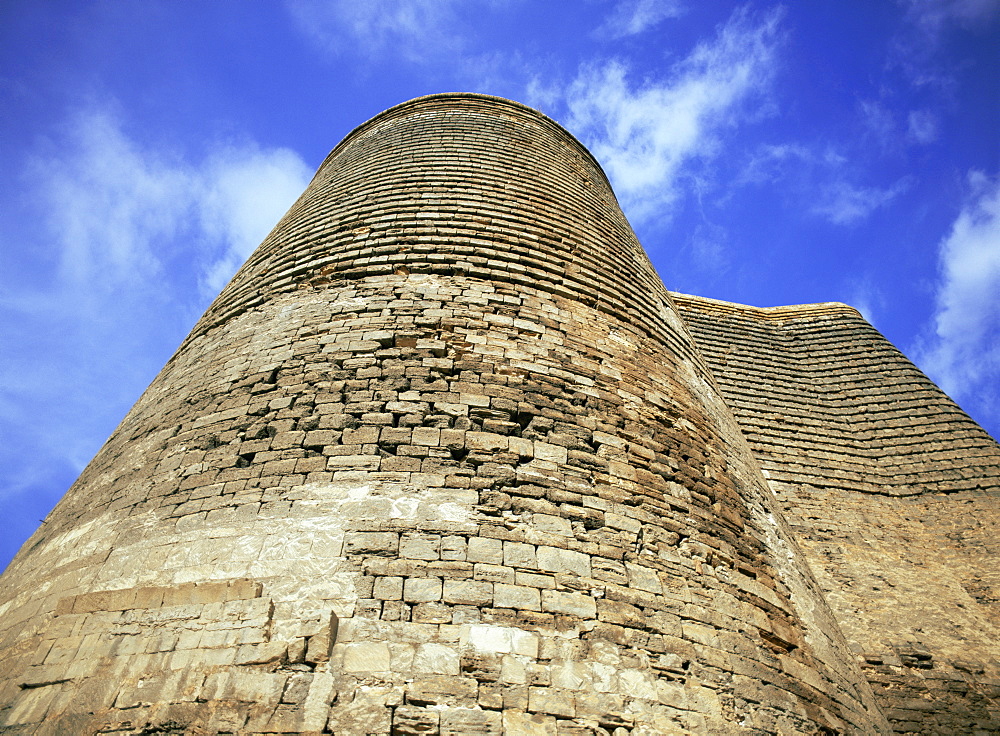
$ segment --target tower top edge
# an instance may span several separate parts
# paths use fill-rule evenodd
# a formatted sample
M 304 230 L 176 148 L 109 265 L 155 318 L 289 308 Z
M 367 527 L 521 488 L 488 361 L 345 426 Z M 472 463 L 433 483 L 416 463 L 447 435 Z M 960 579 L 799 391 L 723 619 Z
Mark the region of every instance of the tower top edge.
M 670 295 L 673 300 L 685 304 L 691 308 L 709 312 L 740 313 L 763 320 L 777 321 L 830 314 L 845 314 L 865 319 L 859 310 L 852 306 L 841 302 L 829 302 L 761 307 L 692 295 L 671 291 Z
M 326 164 L 355 139 L 371 128 L 386 120 L 412 113 L 418 113 L 423 109 L 452 109 L 456 111 L 494 108 L 498 110 L 505 109 L 519 113 L 525 117 L 533 119 L 567 139 L 588 159 L 592 162 L 613 192 L 609 178 L 600 163 L 588 148 L 575 136 L 562 125 L 542 112 L 523 103 L 503 97 L 481 93 L 463 92 L 445 92 L 420 96 L 395 105 L 375 115 L 354 128 L 331 150 L 317 170 L 322 171 Z

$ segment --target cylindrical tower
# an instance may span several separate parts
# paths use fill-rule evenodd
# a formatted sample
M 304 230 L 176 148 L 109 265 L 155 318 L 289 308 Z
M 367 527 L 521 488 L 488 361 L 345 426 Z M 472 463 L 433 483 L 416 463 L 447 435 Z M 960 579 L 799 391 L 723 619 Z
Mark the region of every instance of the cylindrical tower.
M 867 687 L 778 512 L 759 470 L 663 287 L 623 216 L 602 170 L 583 146 L 550 119 L 518 103 L 476 95 L 441 95 L 405 102 L 355 129 L 327 158 L 307 190 L 228 285 L 76 483 L 0 579 L 0 722 L 13 732 L 451 734 L 872 733 L 886 728 Z

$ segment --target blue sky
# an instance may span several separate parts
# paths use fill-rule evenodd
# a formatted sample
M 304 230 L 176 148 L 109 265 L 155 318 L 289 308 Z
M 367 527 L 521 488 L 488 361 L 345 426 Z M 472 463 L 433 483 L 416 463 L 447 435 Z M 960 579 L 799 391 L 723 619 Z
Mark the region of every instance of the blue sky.
M 0 196 L 0 505 L 7 519 L 0 540 L 0 567 L 5 565 L 102 444 L 230 276 L 297 196 L 328 151 L 353 127 L 396 103 L 430 92 L 476 91 L 517 99 L 551 115 L 585 143 L 607 170 L 627 216 L 669 289 L 761 306 L 841 300 L 855 306 L 995 436 L 1000 429 L 1000 0 L 823 0 L 739 5 L 708 0 L 298 0 L 264 3 L 171 1 L 115 2 L 6 0 L 0 8 L 0 158 L 6 181 Z

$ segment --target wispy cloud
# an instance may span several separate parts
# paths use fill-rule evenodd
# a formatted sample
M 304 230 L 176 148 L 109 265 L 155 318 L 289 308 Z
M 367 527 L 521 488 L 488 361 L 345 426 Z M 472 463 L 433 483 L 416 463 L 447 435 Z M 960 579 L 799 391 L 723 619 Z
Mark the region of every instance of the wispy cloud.
M 766 91 L 775 70 L 781 13 L 775 11 L 757 19 L 744 9 L 735 12 L 713 40 L 700 44 L 664 77 L 633 82 L 628 65 L 618 59 L 585 65 L 564 93 L 567 126 L 581 138 L 606 168 L 627 213 L 634 221 L 669 215 L 669 206 L 679 195 L 679 183 L 687 163 L 698 157 L 708 158 L 720 152 L 723 130 L 740 122 L 741 104 Z
M 911 142 L 925 145 L 934 142 L 938 136 L 938 121 L 936 116 L 930 110 L 916 110 L 909 112 L 907 122 L 908 122 L 907 137 Z
M 819 190 L 819 202 L 810 209 L 811 213 L 824 218 L 837 225 L 854 225 L 864 220 L 877 210 L 887 205 L 910 187 L 909 179 L 900 179 L 888 188 L 856 186 L 842 180 L 830 182 Z
M 954 222 L 949 235 L 941 242 L 939 255 L 941 274 L 937 289 L 934 322 L 929 339 L 917 352 L 917 360 L 945 391 L 958 400 L 992 411 L 1000 410 L 1000 176 L 991 178 L 980 172 L 972 172 L 969 177 L 971 195 Z
M 594 34 L 599 39 L 616 40 L 626 37 L 640 34 L 656 26 L 664 20 L 682 15 L 685 9 L 679 0 L 618 0 L 615 4 L 615 8 Z
M 380 0 L 376 2 L 359 2 L 355 0 L 287 0 L 287 5 L 297 26 L 328 53 L 371 58 L 386 55 L 397 56 L 411 62 L 426 62 L 455 54 L 465 47 L 465 38 L 469 32 L 468 15 L 474 5 L 479 10 L 505 4 L 499 0 Z
M 0 232 L 4 253 L 0 277 L 0 315 L 8 327 L 0 333 L 0 433 L 9 438 L 0 448 L 0 462 L 22 474 L 4 474 L 0 497 L 27 490 L 58 467 L 75 476 L 168 356 L 163 351 L 179 341 L 210 298 L 304 188 L 311 173 L 295 153 L 281 149 L 263 149 L 252 143 L 226 143 L 200 162 L 152 149 L 130 137 L 110 106 L 95 106 L 77 113 L 33 158 L 23 178 L 34 219 L 31 228 L 7 222 Z M 3 460 L 20 455 L 18 464 Z
M 936 36 L 945 26 L 953 24 L 971 28 L 982 27 L 1000 16 L 1000 3 L 995 0 L 906 0 L 907 15 L 911 21 L 927 32 Z
M 888 186 L 866 186 L 854 183 L 859 176 L 856 163 L 836 147 L 828 144 L 810 146 L 799 142 L 759 146 L 749 158 L 737 180 L 738 184 L 767 185 L 782 184 L 783 190 L 790 196 L 802 202 L 802 211 L 840 226 L 859 224 L 878 210 L 887 206 L 913 185 L 911 177 L 903 177 Z

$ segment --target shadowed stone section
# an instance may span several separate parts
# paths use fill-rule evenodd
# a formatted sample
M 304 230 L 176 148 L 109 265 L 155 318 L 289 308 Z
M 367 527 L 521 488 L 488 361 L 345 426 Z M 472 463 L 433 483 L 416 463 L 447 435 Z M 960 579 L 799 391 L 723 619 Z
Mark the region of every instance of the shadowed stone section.
M 233 279 L 0 581 L 0 721 L 9 732 L 447 734 L 880 733 L 889 728 L 716 383 L 626 222 L 600 169 L 583 147 L 551 120 L 514 102 L 472 95 L 444 95 L 407 102 L 362 125 L 334 150 L 300 199 Z
M 902 733 L 1000 733 L 1000 446 L 849 306 L 829 304 L 761 309 L 674 294 L 675 301 L 766 474 L 852 649 L 863 659 L 865 672 L 895 731 Z

